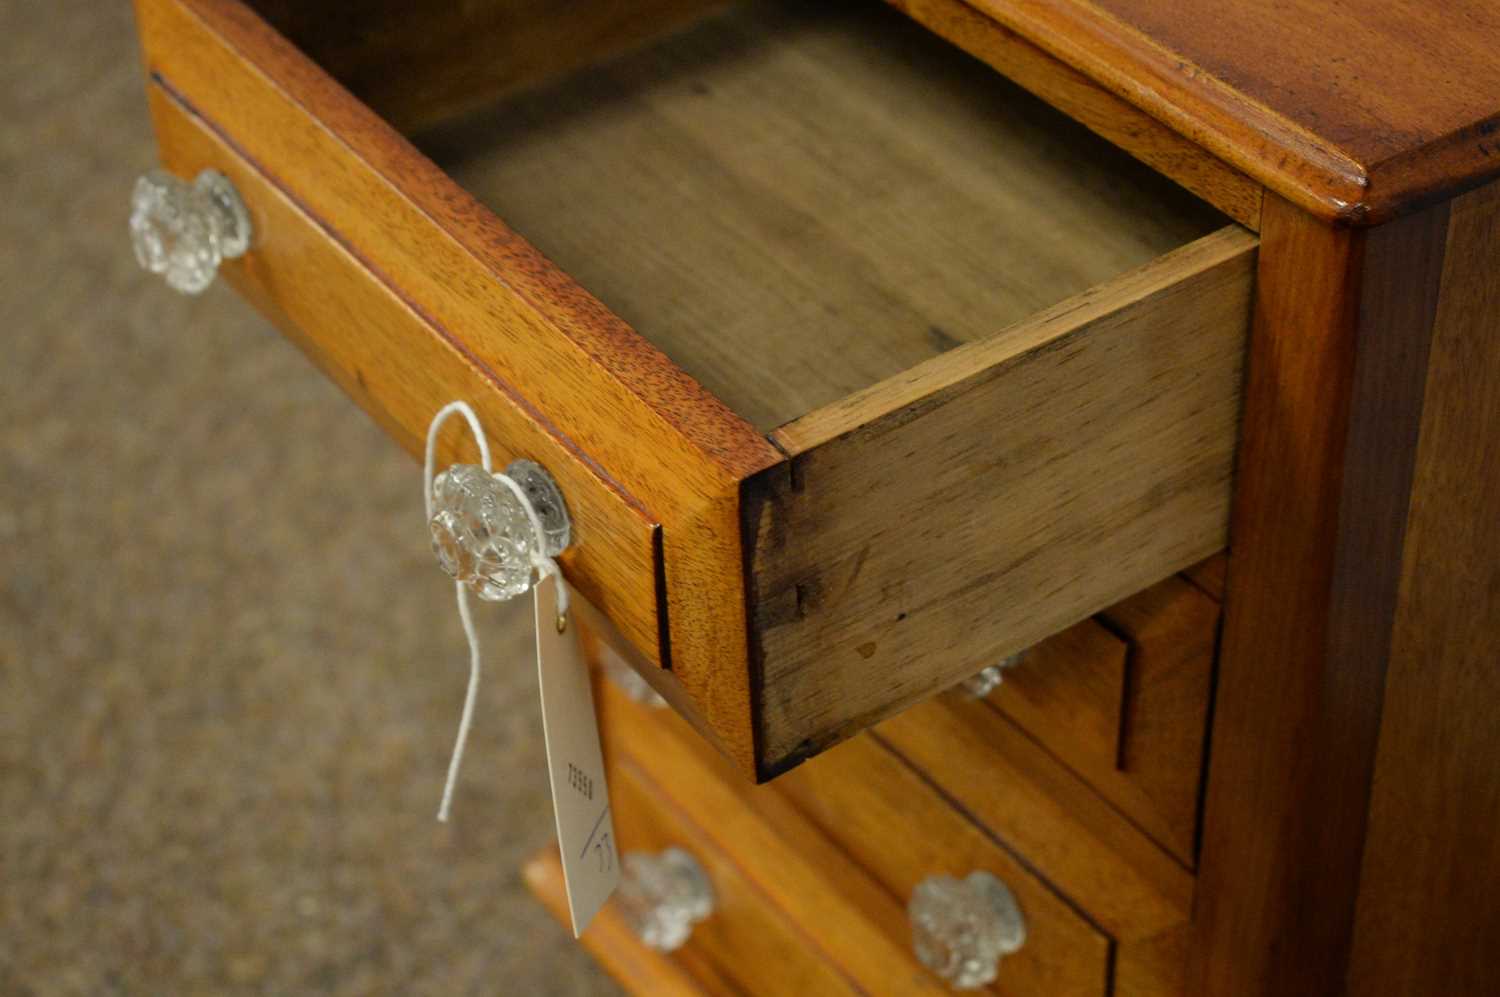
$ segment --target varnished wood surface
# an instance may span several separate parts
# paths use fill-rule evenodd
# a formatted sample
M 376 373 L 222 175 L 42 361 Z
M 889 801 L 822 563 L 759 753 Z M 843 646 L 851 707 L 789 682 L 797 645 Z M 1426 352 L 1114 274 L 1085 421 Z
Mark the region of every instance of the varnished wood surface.
M 1128 678 L 1127 672 L 1130 644 L 1092 617 L 1062 631 L 1026 650 L 1020 662 L 1005 670 L 1003 683 L 989 694 L 986 700 L 1073 768 L 1113 772 L 1120 758 Z
M 791 458 L 791 470 L 764 475 L 746 501 L 751 550 L 752 613 L 760 680 L 758 715 L 763 772 L 773 773 L 1223 548 L 1256 239 L 1232 226 L 982 341 L 961 347 L 777 431 L 775 439 Z
M 1412 480 L 1411 514 L 1404 539 L 1363 863 L 1347 993 L 1413 997 L 1431 993 L 1476 994 L 1500 992 L 1500 854 L 1495 831 L 1500 825 L 1500 728 L 1494 705 L 1500 701 L 1500 348 L 1500 185 L 1492 185 L 1453 201 L 1447 230 L 1439 298 L 1435 311 Z
M 636 0 L 628 5 L 602 0 L 561 4 L 544 0 L 476 0 L 447 4 L 415 4 L 399 0 L 368 0 L 355 4 L 309 2 L 305 0 L 250 0 L 250 6 L 349 90 L 397 128 L 407 129 L 435 122 L 480 106 L 505 92 L 563 73 L 587 62 L 603 59 L 679 27 L 717 4 L 712 0 Z
M 1430 331 L 1440 283 L 1447 210 L 1433 209 L 1369 230 L 1332 229 L 1279 198 L 1268 198 L 1263 218 L 1261 263 L 1247 380 L 1225 618 L 1212 736 L 1192 959 L 1194 991 L 1209 995 L 1337 994 L 1343 992 L 1391 634 Z
M 1435 4 L 1372 0 L 1354 7 L 1325 0 L 1295 0 L 1270 5 L 1242 0 L 1208 0 L 1179 4 L 1140 0 L 970 0 L 972 5 L 1296 204 L 1322 217 L 1360 223 L 1378 222 L 1500 173 L 1500 149 L 1493 137 L 1500 115 L 1500 62 L 1494 58 L 1494 40 L 1500 36 L 1500 7 L 1490 0 L 1464 0 Z
M 646 947 L 633 933 L 614 905 L 605 904 L 579 942 L 628 993 L 644 997 L 739 997 L 739 990 L 696 953 L 680 951 L 669 956 Z M 527 861 L 521 875 L 532 893 L 562 926 L 570 929 L 570 916 L 560 860 L 555 843 Z
M 1214 600 L 1222 603 L 1226 585 L 1228 565 L 1228 553 L 1224 552 L 1207 559 L 1184 570 L 1182 574 L 1191 581 Z
M 1188 992 L 1186 978 L 1188 956 L 1192 935 L 1189 925 L 1184 924 L 1154 937 L 1122 945 L 1118 948 L 1114 965 L 1112 997 L 1184 997 Z
M 723 849 L 704 825 L 696 805 L 685 808 L 668 796 L 663 785 L 632 759 L 615 749 L 606 760 L 612 812 L 621 853 L 642 852 L 655 855 L 670 847 L 684 848 L 700 863 L 710 882 L 716 906 L 712 914 L 698 924 L 680 952 L 708 963 L 742 993 L 781 993 L 854 997 L 862 992 L 856 983 L 812 941 L 801 925 L 773 902 L 740 855 Z
M 661 529 L 666 656 L 701 721 L 747 773 L 755 769 L 739 512 L 739 480 L 782 459 L 772 446 L 447 178 L 396 133 L 235 0 L 141 0 L 137 8 L 148 65 L 239 147 L 246 156 L 398 291 L 425 319 L 450 331 L 469 358 L 529 406 L 532 420 L 572 440 L 600 472 L 635 497 Z
M 876 727 L 873 733 L 1048 880 L 1113 938 L 1123 943 L 1151 938 L 1188 920 L 1195 887 L 1191 873 L 1114 809 L 1087 784 L 991 707 L 954 691 L 912 708 Z
M 422 145 L 451 175 L 735 411 L 766 432 L 955 347 L 984 337 L 1215 229 L 1221 216 L 947 44 L 880 5 L 769 3 L 744 5 L 629 57 L 576 74 L 555 87 L 524 94 L 460 127 L 422 138 Z
M 798 931 L 805 949 L 837 967 L 854 989 L 863 993 L 940 995 L 947 992 L 941 981 L 919 965 L 910 947 L 910 928 L 903 906 L 772 788 L 752 785 L 693 734 L 683 721 L 666 710 L 647 711 L 624 696 L 610 681 L 597 681 L 595 694 L 607 763 L 612 766 L 626 759 L 648 773 L 664 798 L 718 850 L 733 857 L 734 866 Z M 754 974 L 762 969 L 756 960 L 745 960 L 740 972 Z
M 1107 993 L 1110 939 L 1038 875 L 1024 856 L 1016 856 L 956 809 L 932 785 L 873 737 L 865 734 L 835 748 L 776 781 L 774 785 L 899 899 L 907 900 L 918 883 L 935 874 L 963 877 L 978 869 L 994 874 L 1012 890 L 1029 929 L 1025 946 L 1002 962 L 1003 993 L 1015 997 L 1077 997 Z
M 601 472 L 573 442 L 550 430 L 510 388 L 472 360 L 446 330 L 436 327 L 209 127 L 158 84 L 149 87 L 149 100 L 163 164 L 178 176 L 191 177 L 208 167 L 228 175 L 249 209 L 255 236 L 253 252 L 223 264 L 224 277 L 268 316 L 399 443 L 420 460 L 431 415 L 454 397 L 470 400 L 486 427 L 498 466 L 519 455 L 538 461 L 549 469 L 565 493 L 573 523 L 574 545 L 560 558 L 573 584 L 613 619 L 620 632 L 649 659 L 661 661 L 656 525 L 641 505 Z M 441 439 L 443 460 L 478 460 L 467 430 L 452 424 Z
M 1028 732 L 1187 867 L 1195 864 L 1200 790 L 1219 611 L 1218 605 L 1182 577 L 1173 576 L 1104 610 L 1099 616 L 1053 637 L 1031 650 L 986 701 Z
M 1222 543 L 1215 450 L 1233 435 L 1221 417 L 1234 409 L 1230 353 L 1236 326 L 1237 269 L 1253 252 L 1253 239 L 1239 230 L 1212 236 L 1028 322 L 928 360 L 787 426 L 777 443 L 798 457 L 798 470 L 787 475 L 785 457 L 486 210 L 234 0 L 141 0 L 148 66 L 424 323 L 443 330 L 468 362 L 510 392 L 532 423 L 517 433 L 544 431 L 568 440 L 590 471 L 628 494 L 660 532 L 654 564 L 656 638 L 646 612 L 614 622 L 647 657 L 671 668 L 675 701 L 745 771 L 762 776 L 972 669 L 960 654 L 939 662 L 945 674 L 888 671 L 889 656 L 864 666 L 897 677 L 897 688 L 855 683 L 870 703 L 846 696 L 838 658 L 827 683 L 802 670 L 811 641 L 788 643 L 794 654 L 753 654 L 745 598 L 746 572 L 781 601 L 803 581 L 812 608 L 821 596 L 816 577 L 786 585 L 787 569 L 756 552 L 747 564 L 742 546 L 774 534 L 742 532 L 747 493 L 755 520 L 766 506 L 749 479 L 773 466 L 789 481 L 813 470 L 820 500 L 839 493 L 820 461 L 853 457 L 886 429 L 838 440 L 847 419 L 894 428 L 931 409 L 922 427 L 938 426 L 945 436 L 923 443 L 928 457 L 951 472 L 962 425 L 1005 414 L 972 410 L 970 403 L 1005 396 L 1014 382 L 984 369 L 1013 367 L 1022 380 L 1046 368 L 1049 336 L 1064 344 L 1092 317 L 1099 326 L 1078 338 L 1082 355 L 1112 361 L 1147 357 L 1140 409 L 1161 418 L 1133 422 L 1137 445 L 1176 439 L 1184 459 L 1148 484 L 1155 462 L 1142 461 L 1145 502 L 1119 522 L 1100 509 L 1086 522 L 1058 523 L 1079 536 L 1104 528 L 1130 551 L 1107 562 L 1109 583 L 1065 588 L 1077 605 L 1047 589 L 1033 595 L 1052 604 L 1027 633 L 1005 636 L 1027 644 Z M 847 32 L 807 30 L 811 54 L 778 43 L 761 54 L 774 65 L 779 54 L 794 70 L 748 73 L 744 84 L 806 72 L 819 81 L 826 62 L 858 81 L 877 79 L 864 49 L 848 46 Z M 796 548 L 815 552 L 831 543 L 845 559 L 867 539 L 850 540 L 815 515 L 802 520 Z M 1057 381 L 1045 399 L 1059 441 L 1078 407 L 1058 403 L 1058 390 L 1087 394 L 1090 387 L 1054 368 Z M 862 538 L 896 527 L 901 504 L 882 501 L 863 510 Z M 1166 393 L 1158 365 L 1175 353 L 1181 371 L 1203 364 L 1186 395 Z M 919 115 L 893 92 L 887 113 L 947 122 L 940 134 L 961 145 L 965 131 L 929 107 Z M 946 531 L 951 541 L 964 535 L 968 506 L 955 506 Z M 980 612 L 974 644 L 990 640 L 1003 624 Z M 769 127 L 796 115 L 770 115 L 764 98 L 748 120 Z M 1172 435 L 1173 411 L 1193 418 L 1192 439 Z M 980 264 L 960 253 L 933 266 L 933 273 Z M 1074 249 L 1056 258 L 1062 268 L 1100 255 Z M 933 622 L 923 606 L 903 632 L 913 635 Z M 853 717 L 823 714 L 830 698 L 857 712 Z M 612 596 L 596 584 L 589 594 L 610 614 Z M 795 106 L 784 80 L 771 93 L 781 105 Z M 996 483 L 987 458 L 973 487 Z M 620 599 L 644 602 L 639 577 Z M 889 13 L 884 30 L 917 31 Z M 1129 540 L 1133 529 L 1155 538 L 1145 549 Z M 1219 267 L 1222 287 L 1193 267 Z M 843 656 L 867 645 L 832 641 Z M 1086 348 L 1112 336 L 1117 344 L 1107 351 Z M 1155 334 L 1184 340 L 1149 347 Z M 983 576 L 978 562 L 953 566 Z M 946 162 L 944 150 L 927 146 L 932 158 Z
M 1195 866 L 1202 773 L 1207 738 L 1220 609 L 1215 602 L 1181 577 L 1175 576 L 1107 608 L 1098 618 L 1130 641 L 1129 670 L 1122 713 L 1119 755 L 1112 767 L 1097 772 L 1090 766 L 1079 767 L 1106 798 L 1135 820 L 1182 863 Z
M 933 32 L 959 46 L 1062 112 L 1172 179 L 1251 230 L 1258 229 L 1263 185 L 1227 164 L 1140 109 L 962 0 L 889 0 L 895 6 Z

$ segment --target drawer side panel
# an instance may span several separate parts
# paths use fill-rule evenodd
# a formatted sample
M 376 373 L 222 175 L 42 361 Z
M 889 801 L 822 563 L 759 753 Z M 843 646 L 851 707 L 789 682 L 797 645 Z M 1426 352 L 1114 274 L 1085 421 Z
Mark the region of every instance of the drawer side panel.
M 758 656 L 757 718 L 763 778 L 774 773 L 1224 548 L 1256 249 L 1255 236 L 1231 226 L 982 341 L 961 347 L 779 430 L 774 437 L 791 458 L 789 473 L 763 474 L 747 491 L 746 543 L 752 546 L 752 641 Z

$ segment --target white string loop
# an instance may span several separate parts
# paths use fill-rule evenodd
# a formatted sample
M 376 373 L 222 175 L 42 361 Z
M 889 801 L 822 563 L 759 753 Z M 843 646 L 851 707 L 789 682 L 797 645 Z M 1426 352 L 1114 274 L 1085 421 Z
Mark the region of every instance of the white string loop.
M 442 426 L 455 413 L 463 416 L 478 444 L 482 467 L 514 494 L 532 527 L 533 539 L 530 562 L 540 578 L 550 574 L 557 579 L 557 606 L 559 617 L 565 616 L 568 606 L 568 591 L 556 561 L 546 553 L 546 535 L 540 518 L 523 488 L 507 474 L 493 471 L 487 438 L 475 412 L 466 402 L 460 400 L 448 403 L 434 415 L 427 434 L 424 461 L 424 505 L 429 522 L 433 514 L 433 488 L 436 441 Z M 458 613 L 470 650 L 470 673 L 461 718 L 437 816 L 440 822 L 448 822 L 452 798 L 464 755 L 476 701 L 481 662 L 480 647 L 468 600 L 468 588 L 463 582 L 455 581 L 455 594 Z

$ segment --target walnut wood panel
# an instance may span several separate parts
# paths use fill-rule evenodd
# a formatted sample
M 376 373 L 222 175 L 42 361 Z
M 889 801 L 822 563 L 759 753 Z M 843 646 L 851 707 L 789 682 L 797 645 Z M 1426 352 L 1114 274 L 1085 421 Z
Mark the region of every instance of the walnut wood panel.
M 1190 926 L 1184 924 L 1155 937 L 1121 945 L 1117 951 L 1114 967 L 1112 997 L 1181 997 L 1187 992 L 1186 973 L 1192 935 Z
M 968 344 L 785 427 L 774 435 L 792 464 L 753 481 L 746 502 L 762 774 L 774 773 L 1224 547 L 1256 238 L 1235 226 L 1220 231 L 978 343 Z
M 1131 647 L 1118 757 L 1111 768 L 1096 770 L 1088 763 L 1078 769 L 1108 799 L 1148 831 L 1177 858 L 1189 867 L 1195 865 L 1200 795 L 1220 612 L 1218 605 L 1185 579 L 1174 577 L 1109 607 L 1099 617 L 1127 639 Z
M 639 997 L 737 997 L 741 992 L 695 951 L 681 951 L 667 955 L 648 948 L 635 936 L 614 905 L 607 904 L 597 915 L 579 942 L 626 991 Z M 523 879 L 530 890 L 560 924 L 569 929 L 571 924 L 562 870 L 555 843 L 528 860 L 522 870 Z
M 1238 222 L 1253 230 L 1258 229 L 1262 194 L 1262 184 L 1231 167 L 1149 115 L 962 0 L 888 0 L 892 4 L 935 33 L 951 41 L 1059 110 L 1201 197 Z
M 1185 865 L 1194 865 L 1202 768 L 1219 611 L 1216 603 L 1184 579 L 1174 576 L 1105 610 L 1097 617 L 1042 643 L 1006 674 L 1006 681 L 987 697 L 987 703 L 1026 730 Z
M 1123 715 L 1125 707 L 1129 645 L 1092 617 L 1026 650 L 1020 662 L 1004 671 L 1004 682 L 987 697 L 989 703 L 1020 726 L 1071 767 L 1112 772 L 1120 759 Z
M 1434 993 L 1500 993 L 1500 856 L 1495 832 L 1500 823 L 1500 726 L 1494 715 L 1500 696 L 1500 348 L 1500 185 L 1491 185 L 1452 202 L 1429 354 L 1393 625 L 1347 993 L 1403 997 Z
M 235 0 L 140 0 L 138 11 L 149 71 L 158 74 L 356 254 L 397 288 L 414 309 L 453 334 L 474 362 L 510 385 L 539 421 L 570 440 L 660 522 L 669 661 L 706 727 L 747 772 L 754 767 L 738 481 L 780 460 L 775 449 L 460 189 L 386 125 Z
M 1332 229 L 1282 199 L 1268 196 L 1262 223 L 1262 249 L 1239 461 L 1229 578 L 1207 785 L 1191 978 L 1194 992 L 1223 996 L 1343 992 L 1400 567 L 1429 338 L 1438 296 L 1448 210 L 1441 206 L 1368 230 Z
M 975 341 L 1216 229 L 1222 216 L 882 4 L 788 4 L 748 4 L 647 49 L 514 99 L 457 127 L 424 138 L 423 146 L 453 177 L 739 414 L 766 432 L 959 345 Z
M 649 768 L 650 777 L 686 820 L 687 814 L 716 849 L 732 857 L 734 866 L 803 932 L 803 944 L 837 966 L 862 993 L 942 995 L 946 987 L 917 963 L 910 949 L 910 930 L 903 906 L 772 788 L 755 786 L 738 776 L 725 759 L 709 750 L 680 719 L 665 709 L 647 713 L 607 681 L 596 682 L 596 697 L 607 762 L 612 766 L 622 757 Z
M 908 710 L 877 727 L 873 733 L 1036 870 L 1118 942 L 1135 942 L 1161 933 L 1187 920 L 1193 897 L 1193 875 L 1096 794 L 1091 787 L 988 705 L 952 692 Z
M 1500 35 L 1500 10 L 1489 0 L 1458 0 L 1441 4 L 1414 4 L 1399 0 L 1373 0 L 1354 9 L 1326 0 L 1294 0 L 1276 5 L 1225 0 L 1166 5 L 1152 0 L 968 0 L 973 6 L 1297 205 L 1324 218 L 1375 223 L 1500 173 L 1500 151 L 1492 137 L 1500 118 L 1500 65 L 1493 57 L 1493 40 Z
M 1228 564 L 1228 552 L 1213 556 L 1184 570 L 1183 574 L 1203 591 L 1217 602 L 1223 602 L 1226 585 Z
M 838 746 L 778 780 L 774 785 L 898 898 L 909 898 L 917 884 L 931 875 L 945 874 L 961 877 L 977 869 L 993 873 L 1012 890 L 1027 921 L 1027 941 L 1020 951 L 1004 959 L 1001 969 L 1003 993 L 1017 997 L 1067 997 L 1107 993 L 1110 940 L 1034 872 L 1025 856 L 1016 856 L 952 806 L 940 792 L 872 736 L 863 735 Z
M 796 922 L 777 906 L 738 857 L 726 852 L 693 816 L 701 811 L 683 809 L 664 794 L 659 784 L 617 749 L 609 755 L 606 766 L 611 798 L 611 808 L 621 852 L 657 853 L 672 846 L 686 848 L 702 866 L 715 892 L 715 912 L 696 926 L 681 952 L 709 963 L 742 992 L 823 995 L 854 995 L 865 992 L 815 945 Z
M 249 0 L 257 12 L 349 90 L 399 129 L 411 129 L 471 110 L 512 89 L 529 85 L 595 60 L 605 59 L 682 25 L 717 4 L 709 0 L 638 0 L 628 5 L 599 0 L 561 4 L 544 0 L 485 0 L 448 4 L 414 4 L 400 0 L 338 4 L 285 0 Z
M 620 631 L 651 660 L 660 660 L 655 527 L 640 505 L 602 474 L 572 442 L 548 430 L 505 384 L 473 362 L 448 334 L 419 313 L 210 128 L 159 85 L 149 87 L 150 104 L 163 163 L 178 175 L 189 177 L 208 167 L 229 176 L 249 208 L 255 233 L 254 251 L 223 266 L 225 276 L 415 457 L 422 455 L 430 415 L 452 398 L 467 398 L 480 414 L 501 465 L 515 456 L 527 456 L 549 468 L 566 495 L 574 525 L 574 545 L 561 559 L 573 584 L 614 619 Z M 478 460 L 468 432 L 453 425 L 443 438 L 443 459 Z

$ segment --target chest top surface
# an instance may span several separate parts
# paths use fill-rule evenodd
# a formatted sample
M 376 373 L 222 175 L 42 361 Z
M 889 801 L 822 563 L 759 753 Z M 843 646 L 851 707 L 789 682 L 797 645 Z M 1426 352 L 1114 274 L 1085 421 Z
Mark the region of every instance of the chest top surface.
M 1500 174 L 1500 0 L 1277 0 L 1197 0 L 1170 4 L 1155 0 L 970 0 L 972 6 L 1061 58 L 1314 214 L 1357 223 L 1377 222 Z M 896 0 L 898 6 L 913 6 L 922 0 Z

